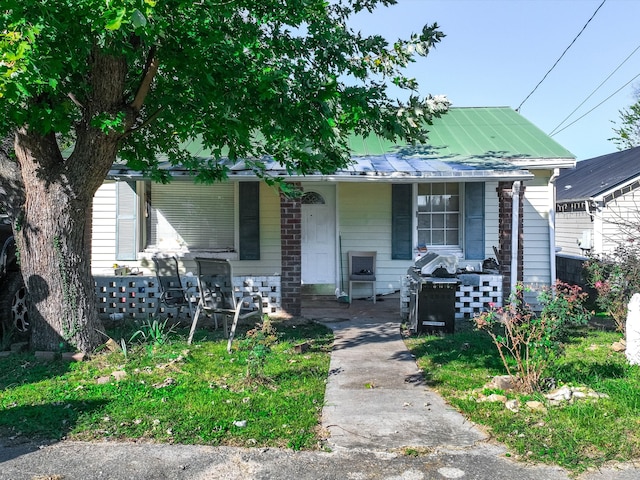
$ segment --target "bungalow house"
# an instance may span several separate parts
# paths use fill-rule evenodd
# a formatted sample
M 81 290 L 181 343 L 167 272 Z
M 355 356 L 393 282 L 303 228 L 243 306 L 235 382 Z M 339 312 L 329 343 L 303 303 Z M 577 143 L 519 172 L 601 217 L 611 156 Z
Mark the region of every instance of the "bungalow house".
M 613 252 L 621 243 L 627 242 L 630 238 L 637 240 L 637 226 L 640 220 L 640 146 L 629 149 L 581 161 L 573 169 L 563 171 L 557 180 L 556 213 L 556 244 L 558 251 L 558 261 L 561 265 L 559 275 L 562 279 L 580 284 L 580 278 L 582 260 L 589 254 L 605 254 Z
M 395 145 L 375 137 L 352 139 L 352 165 L 331 175 L 290 176 L 275 163 L 267 165 L 270 172 L 298 185 L 304 193 L 300 198 L 286 198 L 247 171 L 242 162 L 230 166 L 229 181 L 212 185 L 195 185 L 186 171 L 173 168 L 174 180 L 168 184 L 155 184 L 137 173 L 115 165 L 94 199 L 92 266 L 102 304 L 102 313 L 145 314 L 153 307 L 151 257 L 159 253 L 179 256 L 186 282 L 195 270 L 194 257 L 205 256 L 231 259 L 236 287 L 263 293 L 265 312 L 299 315 L 302 294 L 333 295 L 348 284 L 347 255 L 348 251 L 376 251 L 376 296 L 401 291 L 401 310 L 406 313 L 405 278 L 417 255 L 425 250 L 456 256 L 459 267 L 470 273 L 482 271 L 483 260 L 494 258 L 501 269 L 490 283 L 462 282 L 456 295 L 456 315 L 469 316 L 490 301 L 500 303 L 519 280 L 531 285 L 549 285 L 555 277 L 554 180 L 561 169 L 575 166 L 575 157 L 510 107 L 482 108 L 453 108 L 429 128 L 429 143 L 422 146 Z M 143 273 L 141 277 L 113 277 L 115 263 Z M 371 285 L 352 292 L 354 298 L 371 296 Z

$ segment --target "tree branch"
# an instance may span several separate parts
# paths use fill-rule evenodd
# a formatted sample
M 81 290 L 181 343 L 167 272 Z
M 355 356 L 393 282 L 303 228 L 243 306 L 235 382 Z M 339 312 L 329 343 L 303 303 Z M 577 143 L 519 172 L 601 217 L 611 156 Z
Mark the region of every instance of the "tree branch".
M 159 67 L 159 63 L 156 56 L 157 50 L 155 46 L 150 49 L 147 60 L 147 63 L 145 67 L 145 72 L 137 92 L 133 101 L 130 106 L 136 112 L 140 111 L 150 89 L 151 83 L 157 72 Z

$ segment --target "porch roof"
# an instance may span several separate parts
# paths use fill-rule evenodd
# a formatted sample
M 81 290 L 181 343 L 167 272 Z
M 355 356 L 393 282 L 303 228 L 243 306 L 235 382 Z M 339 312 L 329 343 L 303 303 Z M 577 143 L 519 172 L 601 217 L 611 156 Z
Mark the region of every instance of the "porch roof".
M 397 144 L 373 135 L 366 137 L 350 137 L 349 144 L 352 151 L 352 164 L 330 175 L 316 175 L 296 176 L 296 180 L 363 181 L 368 180 L 389 181 L 442 180 L 449 179 L 479 181 L 483 179 L 500 180 L 512 180 L 532 178 L 529 170 L 574 167 L 576 157 L 519 114 L 509 107 L 472 107 L 468 108 L 452 108 L 442 117 L 434 119 L 433 125 L 428 126 L 428 143 L 419 145 Z M 254 171 L 246 167 L 244 160 L 233 164 L 229 163 L 230 179 L 255 177 Z M 120 165 L 115 165 L 107 178 L 133 178 L 142 176 Z M 278 162 L 266 160 L 266 171 L 275 176 L 290 177 Z M 190 172 L 179 167 L 167 166 L 174 176 L 187 176 Z M 188 148 L 197 156 L 202 156 L 204 151 L 201 147 L 197 150 L 192 143 Z

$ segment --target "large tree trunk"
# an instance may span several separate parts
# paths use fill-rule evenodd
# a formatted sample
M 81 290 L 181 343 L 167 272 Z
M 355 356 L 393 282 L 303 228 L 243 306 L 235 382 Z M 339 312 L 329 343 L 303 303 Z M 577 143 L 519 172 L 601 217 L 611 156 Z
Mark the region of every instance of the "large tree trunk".
M 87 240 L 92 199 L 95 190 L 79 184 L 80 179 L 75 177 L 65 168 L 50 168 L 55 164 L 63 166 L 54 136 L 42 137 L 21 129 L 16 138 L 16 152 L 24 184 L 25 200 L 21 215 L 15 222 L 15 233 L 20 256 L 21 268 L 30 298 L 29 311 L 32 329 L 31 336 L 31 347 L 36 350 L 57 350 L 71 347 L 88 353 L 104 340 L 99 332 L 103 330 L 97 311 L 95 290 L 90 268 L 90 244 Z
M 32 327 L 31 348 L 37 350 L 57 350 L 70 347 L 89 353 L 105 340 L 100 332 L 103 328 L 98 316 L 94 283 L 90 268 L 91 248 L 91 214 L 93 197 L 116 158 L 119 142 L 123 135 L 112 131 L 107 134 L 90 123 L 98 114 L 122 111 L 126 65 L 123 59 L 102 55 L 96 52 L 92 59 L 91 70 L 92 91 L 82 108 L 82 120 L 77 124 L 74 151 L 68 158 L 63 158 L 53 132 L 43 135 L 24 126 L 16 134 L 15 141 L 16 167 L 19 171 L 24 191 L 22 208 L 14 218 L 14 231 L 20 255 L 21 268 L 29 296 L 29 314 Z

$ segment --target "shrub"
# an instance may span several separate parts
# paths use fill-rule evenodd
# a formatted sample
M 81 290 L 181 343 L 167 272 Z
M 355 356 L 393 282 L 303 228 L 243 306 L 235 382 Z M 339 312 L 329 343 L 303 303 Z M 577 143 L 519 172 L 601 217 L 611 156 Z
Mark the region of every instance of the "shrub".
M 633 294 L 640 291 L 640 247 L 632 243 L 620 246 L 610 255 L 592 256 L 585 264 L 587 280 L 597 291 L 596 305 L 613 319 L 618 331 L 624 331 L 627 317 L 627 306 Z
M 524 300 L 525 287 L 519 283 L 510 298 L 509 305 L 505 307 L 493 307 L 488 311 L 482 313 L 474 318 L 477 328 L 488 333 L 496 346 L 501 359 L 508 374 L 523 391 L 530 392 L 540 390 L 544 372 L 562 351 L 562 341 L 566 336 L 569 327 L 573 325 L 585 324 L 591 315 L 584 306 L 587 294 L 582 292 L 580 287 L 557 282 L 554 289 L 544 289 L 537 297 L 543 309 L 537 314 Z

